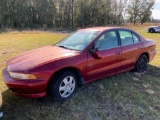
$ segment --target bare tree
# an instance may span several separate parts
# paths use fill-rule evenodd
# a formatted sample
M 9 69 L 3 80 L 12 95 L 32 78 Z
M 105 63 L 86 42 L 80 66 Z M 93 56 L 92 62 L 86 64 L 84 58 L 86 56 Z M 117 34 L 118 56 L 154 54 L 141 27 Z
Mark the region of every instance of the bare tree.
M 151 10 L 153 6 L 155 1 L 153 0 L 130 0 L 128 4 L 128 13 L 130 22 L 133 22 L 135 26 L 136 22 L 141 21 L 142 24 L 150 18 L 151 14 Z

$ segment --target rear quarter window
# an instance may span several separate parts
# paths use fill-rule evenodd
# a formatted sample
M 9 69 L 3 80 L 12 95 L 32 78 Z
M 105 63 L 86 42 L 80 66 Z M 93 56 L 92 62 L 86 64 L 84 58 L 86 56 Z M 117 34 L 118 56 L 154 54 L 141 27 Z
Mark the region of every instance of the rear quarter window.
M 132 33 L 134 43 L 139 43 L 140 41 L 140 39 L 136 34 Z

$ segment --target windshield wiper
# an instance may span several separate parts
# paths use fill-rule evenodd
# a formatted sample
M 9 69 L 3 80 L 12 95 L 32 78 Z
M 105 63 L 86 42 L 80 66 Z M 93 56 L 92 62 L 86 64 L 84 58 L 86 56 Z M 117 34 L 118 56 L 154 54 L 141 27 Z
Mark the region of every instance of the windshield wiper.
M 57 46 L 59 47 L 71 50 L 74 50 L 65 46 Z
M 60 47 L 66 49 L 77 51 L 81 51 L 82 50 L 74 49 L 70 48 L 66 46 L 55 44 L 55 46 Z
M 57 46 L 63 48 L 68 49 L 68 47 L 64 46 Z

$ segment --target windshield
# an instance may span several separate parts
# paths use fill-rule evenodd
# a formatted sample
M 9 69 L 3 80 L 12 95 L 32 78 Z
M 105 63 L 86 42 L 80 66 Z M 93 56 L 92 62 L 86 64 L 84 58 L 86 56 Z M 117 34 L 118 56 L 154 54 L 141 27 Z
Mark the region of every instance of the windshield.
M 76 32 L 73 34 L 67 37 L 55 45 L 66 49 L 76 50 L 79 51 L 83 51 L 96 37 L 98 35 L 99 31 L 80 31 Z

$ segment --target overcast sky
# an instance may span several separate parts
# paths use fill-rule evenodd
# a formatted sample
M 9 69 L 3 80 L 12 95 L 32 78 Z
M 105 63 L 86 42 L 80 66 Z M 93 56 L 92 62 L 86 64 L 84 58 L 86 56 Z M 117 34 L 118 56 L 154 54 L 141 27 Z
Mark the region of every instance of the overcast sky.
M 155 0 L 154 10 L 153 8 L 152 13 L 152 17 L 155 19 L 160 19 L 160 0 Z

